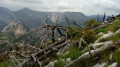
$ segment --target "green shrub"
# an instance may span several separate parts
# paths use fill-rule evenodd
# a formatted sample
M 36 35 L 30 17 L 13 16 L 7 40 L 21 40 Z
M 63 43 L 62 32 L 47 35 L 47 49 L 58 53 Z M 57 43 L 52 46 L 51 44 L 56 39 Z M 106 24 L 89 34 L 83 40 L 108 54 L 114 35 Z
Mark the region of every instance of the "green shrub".
M 117 27 L 120 27 L 120 19 L 116 20 L 118 21 L 113 21 L 112 24 L 108 25 L 106 28 L 111 31 L 116 32 L 114 31 L 118 30 Z
M 71 60 L 75 60 L 76 59 L 84 53 L 80 52 L 81 51 L 77 48 L 79 47 L 73 46 L 71 46 L 68 51 L 70 52 L 62 57 L 65 58 L 71 58 Z
M 101 33 L 99 32 L 107 33 L 108 31 L 108 29 L 106 28 L 101 28 L 97 30 L 96 33 Z
M 64 67 L 66 64 L 66 62 L 61 61 L 63 60 L 58 60 L 58 62 L 54 64 L 56 65 L 53 67 Z
M 113 58 L 113 61 L 118 63 L 119 66 L 120 64 L 120 51 L 118 50 L 117 49 L 113 56 L 114 60 Z
M 85 25 L 86 30 L 87 29 L 89 29 L 93 28 L 94 25 L 94 28 L 100 26 L 102 24 L 98 22 L 97 23 L 95 19 L 91 19 L 91 20 L 85 22 L 86 27 Z
M 0 67 L 9 67 L 7 66 L 12 67 L 13 67 L 12 62 L 12 60 L 6 60 L 2 62 L 0 62 Z

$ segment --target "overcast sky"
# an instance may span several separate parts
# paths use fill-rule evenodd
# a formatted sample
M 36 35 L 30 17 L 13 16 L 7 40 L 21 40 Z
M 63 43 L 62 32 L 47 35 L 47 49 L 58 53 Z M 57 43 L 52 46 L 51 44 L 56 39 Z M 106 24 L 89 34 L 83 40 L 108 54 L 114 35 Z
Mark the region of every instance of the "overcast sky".
M 0 0 L 0 7 L 6 7 L 12 10 L 18 10 L 25 7 L 29 8 L 33 10 L 42 11 L 63 11 L 61 12 L 67 11 L 82 12 L 87 15 L 94 15 L 98 13 L 103 14 L 105 11 L 108 15 L 115 14 L 119 14 L 120 12 L 120 0 Z

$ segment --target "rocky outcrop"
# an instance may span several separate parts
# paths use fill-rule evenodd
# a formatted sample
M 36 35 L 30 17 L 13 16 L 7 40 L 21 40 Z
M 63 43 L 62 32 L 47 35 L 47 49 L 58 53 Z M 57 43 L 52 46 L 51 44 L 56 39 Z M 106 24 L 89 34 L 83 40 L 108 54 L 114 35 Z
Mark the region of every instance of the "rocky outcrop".
M 19 22 L 17 23 L 13 21 L 11 23 L 2 30 L 2 32 L 12 32 L 16 35 L 18 35 L 25 34 L 27 31 L 26 26 Z

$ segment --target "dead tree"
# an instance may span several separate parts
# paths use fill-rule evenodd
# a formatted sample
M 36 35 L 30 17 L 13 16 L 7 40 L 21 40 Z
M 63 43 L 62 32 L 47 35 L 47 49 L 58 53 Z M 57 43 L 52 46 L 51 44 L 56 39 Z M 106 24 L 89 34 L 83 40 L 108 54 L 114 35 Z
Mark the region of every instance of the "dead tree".
M 103 52 L 101 51 L 105 51 L 106 49 L 115 48 L 119 48 L 120 46 L 119 47 L 120 42 L 119 40 L 119 42 L 111 43 L 112 44 L 107 44 L 95 50 L 93 50 L 91 51 L 92 55 L 92 58 L 91 57 L 88 52 L 80 56 L 78 59 L 74 60 L 65 66 L 66 67 L 72 67 L 72 65 L 74 65 L 83 60 L 84 59 L 85 60 L 86 59 L 90 59 L 91 58 L 91 59 L 97 57 L 98 56 Z
M 104 23 L 105 20 L 105 14 L 104 12 L 103 21 Z
M 37 63 L 38 64 L 41 66 L 44 61 L 50 54 L 54 52 L 58 52 L 61 49 L 68 45 L 68 43 L 67 43 L 70 38 L 71 38 L 69 34 L 68 33 L 67 28 L 70 27 L 70 19 L 68 19 L 64 14 L 67 23 L 68 25 L 67 27 L 61 26 L 57 24 L 59 20 L 59 17 L 58 20 L 55 22 L 57 22 L 56 25 L 49 25 L 48 22 L 47 18 L 46 21 L 45 19 L 46 24 L 36 29 L 32 30 L 25 34 L 20 37 L 23 37 L 27 39 L 24 42 L 24 46 L 19 47 L 21 48 L 20 50 L 16 50 L 8 51 L 5 53 L 8 57 L 9 55 L 9 58 L 16 60 L 12 62 L 16 62 L 16 64 L 14 64 L 16 67 L 31 66 Z M 32 43 L 35 42 L 35 45 L 39 45 L 40 43 L 40 47 L 32 46 L 31 47 L 31 43 Z M 51 41 L 53 42 L 51 44 L 47 44 L 46 42 L 48 38 Z M 75 21 L 72 23 L 80 28 L 83 28 L 81 27 L 78 25 L 77 25 Z M 57 38 L 61 38 L 61 40 L 57 40 Z M 56 35 L 54 34 L 60 34 L 58 35 L 54 36 Z M 19 60 L 19 59 L 23 61 L 22 62 L 20 61 Z M 91 56 L 93 55 L 91 54 L 90 54 Z M 21 51 L 23 52 L 18 52 Z M 25 59 L 20 59 L 23 58 Z M 25 43 L 26 42 L 28 43 Z
M 70 20 L 66 17 L 65 13 L 64 15 L 65 19 L 67 23 L 68 27 L 70 27 Z
M 97 18 L 97 22 L 99 22 L 99 14 L 98 12 Z

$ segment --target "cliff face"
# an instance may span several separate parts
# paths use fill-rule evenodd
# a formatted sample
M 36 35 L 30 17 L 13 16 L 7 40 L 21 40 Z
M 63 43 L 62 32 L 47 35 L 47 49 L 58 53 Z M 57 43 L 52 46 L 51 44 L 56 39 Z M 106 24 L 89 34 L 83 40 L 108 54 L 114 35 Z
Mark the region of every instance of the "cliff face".
M 12 22 L 1 31 L 4 32 L 12 32 L 16 35 L 20 35 L 26 33 L 27 31 L 27 30 L 23 24 L 19 23 L 17 23 L 13 21 L 14 22 Z

